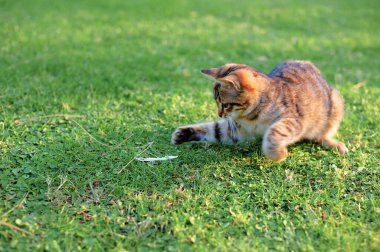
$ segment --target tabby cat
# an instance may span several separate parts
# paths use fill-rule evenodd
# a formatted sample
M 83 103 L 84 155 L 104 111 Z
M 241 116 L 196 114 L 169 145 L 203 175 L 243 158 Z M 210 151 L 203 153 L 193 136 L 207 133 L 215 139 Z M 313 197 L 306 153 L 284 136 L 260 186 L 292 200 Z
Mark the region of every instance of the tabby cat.
M 270 74 L 266 75 L 247 65 L 230 63 L 217 68 L 205 69 L 200 72 L 215 79 L 214 90 L 214 98 L 217 104 L 219 116 L 224 118 L 219 121 L 183 126 L 176 129 L 172 136 L 172 143 L 179 144 L 189 141 L 203 141 L 227 143 L 235 143 L 251 139 L 257 136 L 263 136 L 262 149 L 265 155 L 274 161 L 284 161 L 288 155 L 287 146 L 303 139 L 312 140 L 325 146 L 337 149 L 341 155 L 348 153 L 345 144 L 336 140 L 332 137 L 336 132 L 343 117 L 344 107 L 344 102 L 342 97 L 336 89 L 330 87 L 319 71 L 312 63 L 305 61 L 295 61 L 291 60 L 278 65 Z

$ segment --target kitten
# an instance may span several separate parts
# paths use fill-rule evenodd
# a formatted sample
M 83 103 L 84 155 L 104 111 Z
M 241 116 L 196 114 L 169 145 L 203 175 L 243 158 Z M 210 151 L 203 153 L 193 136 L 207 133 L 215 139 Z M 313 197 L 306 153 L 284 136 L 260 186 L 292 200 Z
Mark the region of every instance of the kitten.
M 345 144 L 332 138 L 336 132 L 343 117 L 344 107 L 344 102 L 342 97 L 336 89 L 330 87 L 319 71 L 312 63 L 304 61 L 287 61 L 277 66 L 268 76 L 251 67 L 241 64 L 226 64 L 218 68 L 205 69 L 200 72 L 215 79 L 214 90 L 214 96 L 218 109 L 218 115 L 224 118 L 216 122 L 201 123 L 177 128 L 172 136 L 172 143 L 179 144 L 189 141 L 203 141 L 227 143 L 236 143 L 259 136 L 263 136 L 262 150 L 267 157 L 276 161 L 284 161 L 288 155 L 287 146 L 303 139 L 312 140 L 325 146 L 337 149 L 341 155 L 348 153 Z

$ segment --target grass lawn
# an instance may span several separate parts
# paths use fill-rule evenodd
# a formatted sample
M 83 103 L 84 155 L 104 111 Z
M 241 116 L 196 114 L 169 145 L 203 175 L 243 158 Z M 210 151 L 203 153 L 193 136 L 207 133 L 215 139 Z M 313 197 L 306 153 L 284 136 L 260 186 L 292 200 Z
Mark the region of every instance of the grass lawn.
M 380 30 L 379 1 L 364 0 L 316 1 L 205 1 L 199 0 L 137 1 L 110 0 L 58 1 L 0 0 L 0 251 L 46 250 L 51 251 L 103 250 L 232 251 L 380 251 Z M 311 60 L 319 67 L 329 82 L 340 90 L 345 99 L 345 118 L 337 136 L 350 150 L 349 156 L 341 157 L 335 152 L 310 143 L 302 143 L 290 147 L 290 157 L 282 163 L 275 163 L 265 158 L 260 149 L 260 141 L 230 146 L 203 143 L 174 146 L 170 144 L 171 133 L 178 126 L 195 122 L 218 119 L 211 91 L 212 82 L 200 74 L 199 69 L 235 62 L 252 65 L 266 73 L 286 59 Z M 133 157 L 160 157 L 175 154 L 177 159 L 154 163 L 138 162 Z

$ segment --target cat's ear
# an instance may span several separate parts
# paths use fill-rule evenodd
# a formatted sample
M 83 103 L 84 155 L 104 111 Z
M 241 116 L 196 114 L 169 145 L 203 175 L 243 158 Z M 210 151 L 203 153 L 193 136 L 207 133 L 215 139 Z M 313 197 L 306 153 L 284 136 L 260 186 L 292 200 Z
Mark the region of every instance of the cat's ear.
M 220 69 L 216 68 L 212 68 L 208 69 L 205 69 L 201 70 L 202 73 L 213 78 L 216 78 L 218 73 L 218 70 Z
M 240 88 L 240 85 L 239 80 L 236 76 L 232 75 L 230 75 L 216 80 L 223 84 L 221 85 L 225 85 L 231 87 L 232 87 L 237 90 L 241 89 Z

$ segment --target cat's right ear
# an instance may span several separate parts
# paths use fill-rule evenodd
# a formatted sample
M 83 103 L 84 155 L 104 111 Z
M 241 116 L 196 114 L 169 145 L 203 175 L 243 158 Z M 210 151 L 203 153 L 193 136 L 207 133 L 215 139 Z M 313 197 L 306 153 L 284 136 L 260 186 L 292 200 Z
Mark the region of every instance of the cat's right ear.
M 216 78 L 218 73 L 218 68 L 212 68 L 208 69 L 205 69 L 201 70 L 202 73 L 213 78 Z

